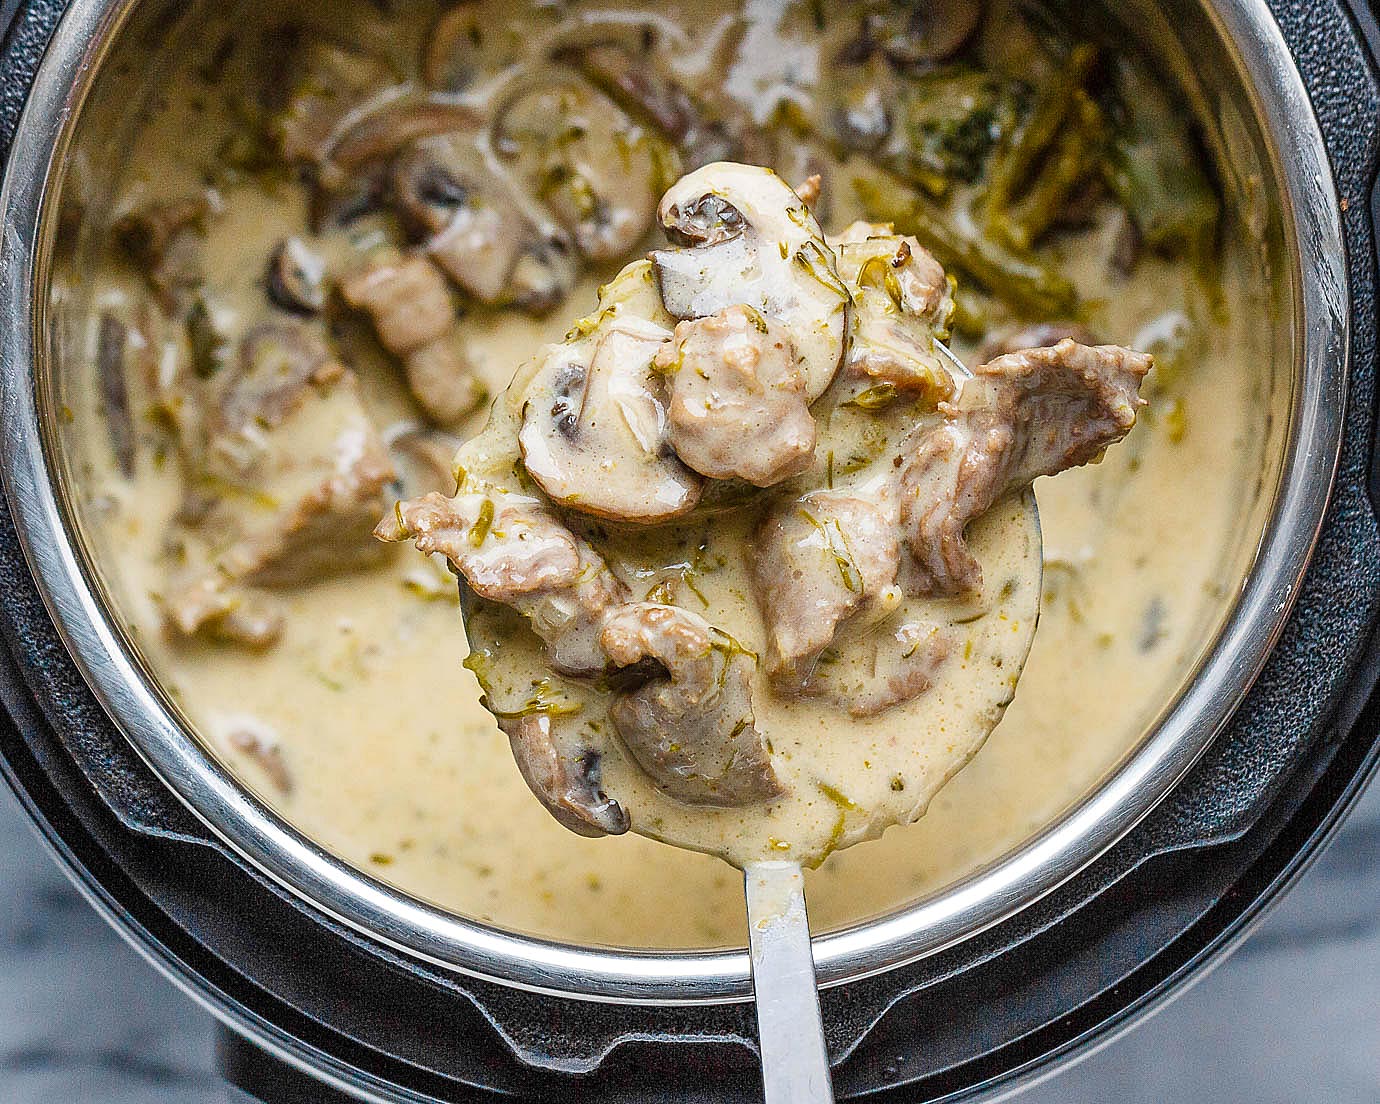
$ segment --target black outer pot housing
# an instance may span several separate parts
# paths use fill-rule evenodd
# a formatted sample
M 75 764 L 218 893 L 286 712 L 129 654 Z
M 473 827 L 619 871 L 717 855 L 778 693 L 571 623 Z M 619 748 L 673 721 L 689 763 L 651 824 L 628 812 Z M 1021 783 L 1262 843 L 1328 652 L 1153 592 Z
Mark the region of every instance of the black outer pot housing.
M 1364 0 L 1279 0 L 1272 4 L 1308 87 L 1332 159 L 1346 230 L 1353 330 L 1348 409 L 1340 471 L 1322 539 L 1285 632 L 1259 681 L 1227 730 L 1168 799 L 1112 851 L 1044 901 L 974 939 L 887 975 L 822 994 L 839 1097 L 913 1102 L 960 1096 L 1015 1079 L 1134 1018 L 1231 944 L 1317 850 L 1377 764 L 1380 548 L 1375 440 L 1377 129 L 1380 124 L 1380 28 Z M 389 1099 L 670 1101 L 751 1100 L 759 1097 L 751 1007 L 631 1009 L 520 993 L 416 963 L 317 914 L 233 857 L 163 788 L 100 709 L 72 664 L 37 593 L 6 510 L 0 514 L 0 696 L 8 716 L 0 726 L 0 766 L 60 857 L 96 905 L 251 1043 L 228 1033 L 221 1057 L 228 1076 L 268 1101 L 333 1100 L 334 1092 L 268 1054 L 273 1050 L 321 1076 Z M 6 153 L 42 51 L 65 5 L 61 0 L 0 0 L 0 140 Z

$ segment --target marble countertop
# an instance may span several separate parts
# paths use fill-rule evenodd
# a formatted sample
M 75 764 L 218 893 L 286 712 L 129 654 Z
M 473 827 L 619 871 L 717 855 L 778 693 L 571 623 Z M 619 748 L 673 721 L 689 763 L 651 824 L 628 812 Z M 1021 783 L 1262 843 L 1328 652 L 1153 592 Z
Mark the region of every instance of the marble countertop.
M 1380 785 L 1372 785 L 1329 849 L 1243 946 L 1219 968 L 1158 1015 L 1077 1065 L 1020 1094 L 1021 1104 L 1178 1104 L 1377 1104 L 1380 1100 Z M 22 1104 L 220 1104 L 249 1099 L 227 1088 L 214 1070 L 212 1019 L 138 956 L 92 911 L 47 855 L 8 789 L 0 787 L 0 1101 Z

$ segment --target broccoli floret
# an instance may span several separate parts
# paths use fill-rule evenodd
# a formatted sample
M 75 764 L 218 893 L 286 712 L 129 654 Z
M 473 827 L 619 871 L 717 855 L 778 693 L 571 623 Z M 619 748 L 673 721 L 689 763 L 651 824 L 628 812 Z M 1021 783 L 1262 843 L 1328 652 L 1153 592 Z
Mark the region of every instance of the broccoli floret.
M 983 174 L 989 157 L 1019 119 L 1029 89 L 970 69 L 935 72 L 910 82 L 903 95 L 901 109 L 902 130 L 907 140 L 908 175 L 925 185 L 927 175 L 948 182 L 975 183 Z

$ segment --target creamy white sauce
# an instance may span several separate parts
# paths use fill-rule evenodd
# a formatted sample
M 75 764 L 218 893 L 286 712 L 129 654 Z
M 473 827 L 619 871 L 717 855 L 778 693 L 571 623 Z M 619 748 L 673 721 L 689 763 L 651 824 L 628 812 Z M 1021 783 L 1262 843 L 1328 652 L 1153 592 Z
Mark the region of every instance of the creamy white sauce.
M 68 436 L 82 519 L 123 622 L 151 670 L 193 727 L 262 797 L 312 838 L 373 874 L 466 915 L 565 940 L 641 946 L 699 946 L 741 942 L 741 876 L 720 861 L 634 836 L 587 841 L 565 831 L 532 799 L 461 661 L 464 635 L 447 585 L 433 601 L 415 596 L 416 553 L 395 549 L 378 568 L 287 593 L 288 624 L 282 641 L 266 656 L 167 637 L 155 596 L 165 583 L 160 548 L 181 490 L 175 461 L 141 449 L 135 484 L 116 475 L 89 381 L 90 338 L 84 363 L 69 365 L 73 431 Z M 1015 699 L 985 748 L 936 797 L 923 821 L 832 856 L 809 880 L 816 929 L 846 925 L 930 892 L 997 858 L 1068 808 L 1132 748 L 1190 670 L 1231 598 L 1249 509 L 1265 464 L 1268 363 L 1262 360 L 1259 269 L 1240 263 L 1255 247 L 1228 221 L 1223 316 L 1201 309 L 1182 269 L 1147 256 L 1126 286 L 1108 287 L 1103 268 L 1108 229 L 1063 239 L 1063 264 L 1089 305 L 1088 322 L 1099 338 L 1131 344 L 1143 330 L 1190 306 L 1200 318 L 1199 350 L 1147 418 L 1104 463 L 1037 485 L 1047 564 L 1041 625 Z M 263 259 L 282 235 L 301 232 L 304 199 L 297 185 L 282 182 L 268 192 L 251 185 L 228 186 L 208 235 L 210 287 L 222 309 L 249 319 L 261 312 Z M 223 108 L 185 73 L 171 83 L 131 152 L 120 208 L 193 191 L 223 132 Z M 496 393 L 539 343 L 557 339 L 564 327 L 559 313 L 541 324 L 519 316 L 477 314 L 463 322 L 481 374 Z M 408 60 L 425 25 L 425 5 L 404 5 L 395 23 L 342 6 L 319 18 L 347 39 L 355 34 Z M 369 406 L 382 426 L 413 414 L 391 363 L 367 350 L 350 352 Z M 283 795 L 228 739 L 246 719 L 276 745 L 294 785 Z M 106 267 L 71 295 L 121 308 L 146 294 L 129 272 Z M 655 9 L 709 41 L 725 24 L 717 4 L 687 0 Z M 531 14 L 512 5 L 493 5 L 493 34 L 523 41 Z M 740 56 L 731 81 L 773 85 L 773 73 Z M 769 28 L 778 5 L 753 0 L 751 26 Z M 831 229 L 856 214 L 843 194 L 832 212 Z M 597 279 L 590 278 L 567 302 L 590 304 Z M 236 17 L 229 11 L 207 28 L 207 41 Z

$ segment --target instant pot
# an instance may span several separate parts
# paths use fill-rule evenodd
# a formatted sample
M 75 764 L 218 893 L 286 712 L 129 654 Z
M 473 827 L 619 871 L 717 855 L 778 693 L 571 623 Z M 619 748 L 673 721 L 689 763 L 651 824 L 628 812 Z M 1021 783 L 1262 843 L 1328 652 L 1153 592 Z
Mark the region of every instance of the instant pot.
M 1265 473 L 1261 537 L 1232 610 L 1185 690 L 1098 790 L 1019 851 L 929 900 L 816 941 L 824 1016 L 839 1097 L 912 1102 L 1001 1093 L 1127 1027 L 1229 950 L 1318 851 L 1377 765 L 1380 667 L 1380 474 L 1375 459 L 1377 131 L 1380 127 L 1380 28 L 1369 6 L 1337 0 L 1145 0 L 1117 7 L 1153 56 L 1182 67 L 1196 108 L 1214 120 L 1219 168 L 1247 178 L 1279 272 L 1287 399 L 1278 470 Z M 2 0 L 0 123 L 7 165 L 0 265 L 0 428 L 6 500 L 0 519 L 0 700 L 0 766 L 77 885 L 134 945 L 224 1024 L 222 1064 L 229 1078 L 266 1101 L 753 1100 L 760 1093 L 746 956 L 742 951 L 651 954 L 553 944 L 448 915 L 355 871 L 300 836 L 244 791 L 162 704 L 110 618 L 63 507 L 52 416 L 61 332 L 46 301 L 76 129 L 99 132 L 101 101 L 145 52 L 171 48 L 184 5 L 166 0 Z

